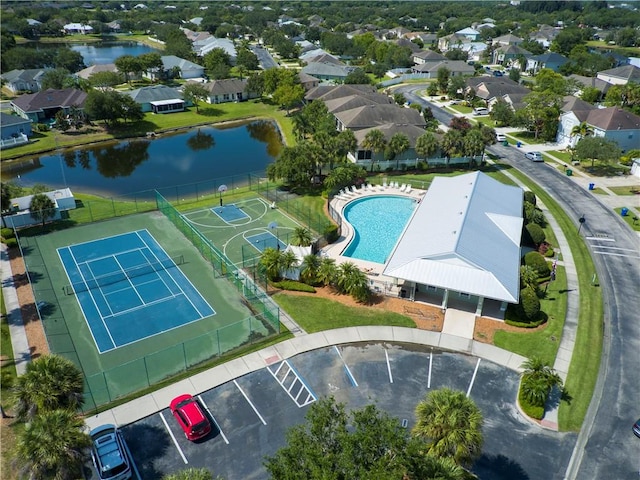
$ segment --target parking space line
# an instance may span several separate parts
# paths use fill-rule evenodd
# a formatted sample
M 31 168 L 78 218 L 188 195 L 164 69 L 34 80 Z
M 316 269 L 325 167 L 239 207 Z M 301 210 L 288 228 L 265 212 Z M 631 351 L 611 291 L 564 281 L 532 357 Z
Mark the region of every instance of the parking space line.
M 334 345 L 334 348 L 342 362 L 348 377 L 353 387 L 358 387 L 358 384 L 348 366 L 344 360 L 342 356 L 340 351 L 336 345 Z
M 469 397 L 471 392 L 472 387 L 474 383 L 476 376 L 480 363 L 481 359 L 479 358 L 478 358 L 474 371 L 469 387 L 467 391 L 466 396 Z
M 288 360 L 284 360 L 278 367 L 274 374 L 270 367 L 266 367 L 269 372 L 280 385 L 299 408 L 303 407 L 317 400 L 317 397 L 314 393 L 311 388 L 304 380 L 294 367 L 290 364 Z M 302 386 L 295 397 L 292 395 L 291 390 L 298 381 Z M 284 385 L 284 380 L 288 377 L 289 373 L 293 373 L 293 380 L 288 388 Z M 282 379 L 278 378 L 278 373 L 283 366 L 287 366 L 288 370 Z M 308 393 L 303 402 L 299 402 L 298 399 L 305 390 Z
M 387 365 L 389 380 L 391 384 L 393 383 L 393 379 L 391 370 L 390 365 L 387 348 L 386 350 L 385 348 L 385 354 Z
M 427 387 L 428 388 L 430 389 L 431 381 L 432 370 L 432 366 L 433 352 L 431 350 L 430 354 L 429 359 L 428 380 Z
M 267 425 L 267 423 L 261 415 L 257 409 L 240 386 L 234 378 L 233 382 L 242 394 L 246 400 L 252 408 L 263 424 L 263 425 Z
M 162 412 L 160 412 L 160 416 L 163 422 L 177 449 L 185 464 L 188 464 L 188 461 L 182 450 L 177 442 L 177 440 L 171 430 Z
M 198 398 L 201 403 L 207 411 L 209 415 L 215 424 L 223 439 L 228 446 L 229 442 L 223 431 L 210 410 L 200 395 L 198 395 Z

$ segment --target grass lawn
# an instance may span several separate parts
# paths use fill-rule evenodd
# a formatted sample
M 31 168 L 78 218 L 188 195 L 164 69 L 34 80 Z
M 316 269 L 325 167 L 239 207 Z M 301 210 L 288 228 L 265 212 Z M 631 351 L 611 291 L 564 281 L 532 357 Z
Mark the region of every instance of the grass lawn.
M 463 114 L 468 114 L 472 112 L 474 108 L 462 105 L 447 105 L 447 109 L 448 108 L 458 113 Z
M 533 132 L 523 131 L 514 132 L 509 135 L 524 143 L 533 145 L 538 144 L 543 144 L 546 142 L 541 138 L 535 139 Z
M 627 185 L 625 186 L 614 186 L 607 188 L 617 195 L 626 196 L 632 196 L 640 194 L 640 187 L 637 185 Z
M 274 299 L 303 329 L 309 333 L 338 328 L 354 326 L 380 325 L 389 326 L 415 327 L 415 323 L 408 317 L 392 312 L 387 312 L 376 308 L 356 307 L 349 307 L 337 302 L 317 297 L 309 296 L 293 295 L 283 292 L 273 295 Z
M 570 153 L 565 151 L 549 151 L 545 153 L 547 153 L 551 155 L 567 165 L 571 164 L 572 160 L 570 159 L 572 158 Z
M 626 214 L 628 215 L 622 217 L 625 222 L 635 231 L 640 231 L 640 220 L 635 217 L 633 213 Z M 619 215 L 621 212 L 621 208 L 616 208 L 615 210 Z
M 9 479 L 14 478 L 9 467 L 9 462 L 10 446 L 15 444 L 16 438 L 16 431 L 14 427 L 3 422 L 0 428 L 0 452 L 1 460 L 0 469 L 3 473 L 3 478 Z M 0 311 L 1 315 L 0 332 L 1 336 L 0 341 L 0 352 L 2 356 L 13 358 L 13 352 L 10 337 L 6 313 L 6 309 L 4 301 L 4 297 L 0 294 Z M 9 389 L 16 376 L 16 370 L 13 362 L 9 362 L 0 368 L 1 379 L 0 390 L 0 400 L 4 408 L 8 407 Z
M 591 281 L 595 268 L 588 250 L 582 238 L 577 233 L 577 229 L 571 220 L 545 190 L 534 184 L 524 175 L 513 169 L 512 174 L 517 177 L 532 190 L 548 209 L 560 226 L 572 248 L 572 253 L 578 276 L 580 295 L 578 326 L 573 354 L 570 365 L 566 387 L 572 398 L 570 403 L 562 402 L 559 411 L 559 423 L 562 430 L 576 430 L 580 428 L 593 394 L 599 367 L 603 336 L 603 303 L 602 294 L 598 285 L 592 285 Z M 506 337 L 500 336 L 500 347 L 513 351 L 523 347 L 523 341 L 516 336 Z M 533 352 L 548 352 L 548 347 L 541 339 L 531 336 L 531 343 L 537 342 L 540 350 L 527 346 Z M 524 333 L 512 335 L 526 336 L 528 334 Z

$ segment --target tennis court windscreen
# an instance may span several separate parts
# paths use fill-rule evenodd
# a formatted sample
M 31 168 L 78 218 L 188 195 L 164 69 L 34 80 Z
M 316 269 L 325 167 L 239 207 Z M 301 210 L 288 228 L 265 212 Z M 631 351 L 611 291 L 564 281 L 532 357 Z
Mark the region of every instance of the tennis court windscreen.
M 184 263 L 184 259 L 183 254 L 163 261 L 143 264 L 103 275 L 86 278 L 81 282 L 74 283 L 63 288 L 66 295 L 71 295 L 103 287 L 109 285 L 125 281 L 129 279 L 168 269 Z

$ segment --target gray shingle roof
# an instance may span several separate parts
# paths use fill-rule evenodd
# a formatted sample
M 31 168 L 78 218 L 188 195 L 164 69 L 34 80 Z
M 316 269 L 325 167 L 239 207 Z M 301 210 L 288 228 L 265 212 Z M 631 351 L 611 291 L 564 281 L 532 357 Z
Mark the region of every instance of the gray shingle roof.
M 177 89 L 162 85 L 155 85 L 157 86 L 143 87 L 135 90 L 122 92 L 130 96 L 138 103 L 142 104 L 156 101 L 182 99 L 181 93 Z
M 367 105 L 360 107 L 336 113 L 335 117 L 347 128 L 356 130 L 389 123 L 403 125 L 413 125 L 421 127 L 426 126 L 426 122 L 417 110 L 408 108 L 404 108 L 393 105 Z
M 185 72 L 191 70 L 204 71 L 204 67 L 199 65 L 195 63 L 179 57 L 172 55 L 167 56 L 161 56 L 162 63 L 165 70 L 170 70 L 174 67 L 179 67 L 181 71 Z
M 82 107 L 87 97 L 87 93 L 83 91 L 75 89 L 65 89 L 59 90 L 50 89 L 33 94 L 23 95 L 14 99 L 10 102 L 25 112 L 32 112 L 39 111 L 46 108 L 63 108 L 74 106 Z
M 343 66 L 325 62 L 319 63 L 315 62 L 311 62 L 306 65 L 301 71 L 307 74 L 318 77 L 328 76 L 335 77 L 345 77 L 354 69 L 351 67 Z
M 371 94 L 376 93 L 376 89 L 372 85 L 358 84 L 346 84 L 337 86 L 329 85 L 320 85 L 310 90 L 304 98 L 308 100 L 314 100 L 319 99 L 325 101 L 337 98 L 344 97 L 356 94 Z
M 212 96 L 216 95 L 233 94 L 243 92 L 245 92 L 248 80 L 244 79 L 231 78 L 233 79 L 227 79 L 215 80 L 211 82 L 207 82 L 202 85 Z
M 640 68 L 633 65 L 624 65 L 619 67 L 598 72 L 599 76 L 601 73 L 602 75 L 613 76 L 629 81 L 636 82 L 640 83 Z
M 384 124 L 373 127 L 354 131 L 355 138 L 360 146 L 368 133 L 373 130 L 378 130 L 382 132 L 387 143 L 395 133 L 403 133 L 408 137 L 411 148 L 415 148 L 416 140 L 425 133 L 425 129 L 417 126 L 411 125 Z
M 22 117 L 16 115 L 12 115 L 0 112 L 0 127 L 6 127 L 14 125 L 26 124 L 31 123 L 31 121 Z
M 42 69 L 26 69 L 12 70 L 1 75 L 0 77 L 7 82 L 10 83 L 20 80 L 29 82 L 35 80 L 39 79 L 45 73 L 51 69 L 44 68 Z
M 349 96 L 337 98 L 325 101 L 327 108 L 330 113 L 335 113 L 371 104 L 392 104 L 395 102 L 389 97 L 382 94 L 355 94 Z
M 599 109 L 595 109 L 590 111 L 586 120 L 588 124 L 606 131 L 619 130 L 636 130 L 640 131 L 640 116 L 635 115 L 632 113 L 617 107 L 609 107 L 611 108 Z

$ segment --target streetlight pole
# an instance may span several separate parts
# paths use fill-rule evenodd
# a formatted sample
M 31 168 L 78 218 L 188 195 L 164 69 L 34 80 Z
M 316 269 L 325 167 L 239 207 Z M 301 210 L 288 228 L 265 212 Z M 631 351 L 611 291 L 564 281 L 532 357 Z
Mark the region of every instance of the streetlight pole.
M 583 213 L 579 219 L 579 223 L 578 236 L 580 233 L 581 229 L 583 225 L 586 221 L 584 214 Z

